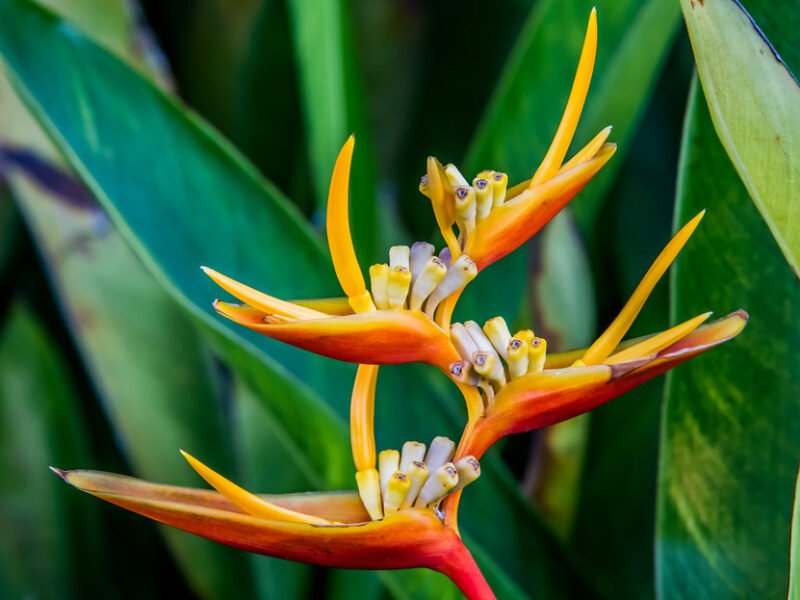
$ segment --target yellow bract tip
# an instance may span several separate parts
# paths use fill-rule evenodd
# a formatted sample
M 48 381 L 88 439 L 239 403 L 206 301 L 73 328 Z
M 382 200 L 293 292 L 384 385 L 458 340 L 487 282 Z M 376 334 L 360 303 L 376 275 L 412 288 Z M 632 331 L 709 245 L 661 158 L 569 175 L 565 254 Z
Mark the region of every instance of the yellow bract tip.
M 451 195 L 452 191 L 443 166 L 436 158 L 431 156 L 427 158 L 426 171 L 428 179 L 428 188 L 435 217 L 438 226 L 447 246 L 450 250 L 452 259 L 456 259 L 460 255 L 461 250 L 452 228 L 455 218 L 454 208 Z
M 258 496 L 247 491 L 211 469 L 185 451 L 179 450 L 183 456 L 194 470 L 223 496 L 248 514 L 267 519 L 302 523 L 316 525 L 323 525 L 332 524 L 332 522 L 322 518 L 290 510 L 271 503 Z
M 335 164 L 330 184 L 326 220 L 327 237 L 332 260 L 337 277 L 346 295 L 350 298 L 359 299 L 351 304 L 356 312 L 367 312 L 375 309 L 371 301 L 365 302 L 366 285 L 355 254 L 349 223 L 349 181 L 355 138 L 352 134 L 342 147 Z
M 602 130 L 583 148 L 579 151 L 568 161 L 562 166 L 559 172 L 566 171 L 592 158 L 601 150 L 612 130 L 612 126 L 608 126 Z
M 582 50 L 573 84 L 563 116 L 547 154 L 529 183 L 529 188 L 537 185 L 553 176 L 559 169 L 562 163 L 574 136 L 587 95 L 593 72 L 597 47 L 597 27 L 596 12 L 594 8 L 590 14 Z
M 629 329 L 645 302 L 660 279 L 675 259 L 696 228 L 705 213 L 703 210 L 686 224 L 670 241 L 653 263 L 617 317 L 585 353 L 581 360 L 587 365 L 595 365 L 603 363 L 608 356 L 612 353 Z
M 324 313 L 270 296 L 243 284 L 210 268 L 203 266 L 201 270 L 223 289 L 241 301 L 267 314 L 275 314 L 296 319 L 319 319 L 329 316 Z
M 654 355 L 664 349 L 683 338 L 693 331 L 709 318 L 713 312 L 707 312 L 651 337 L 624 350 L 609 357 L 604 364 L 618 364 L 643 358 Z

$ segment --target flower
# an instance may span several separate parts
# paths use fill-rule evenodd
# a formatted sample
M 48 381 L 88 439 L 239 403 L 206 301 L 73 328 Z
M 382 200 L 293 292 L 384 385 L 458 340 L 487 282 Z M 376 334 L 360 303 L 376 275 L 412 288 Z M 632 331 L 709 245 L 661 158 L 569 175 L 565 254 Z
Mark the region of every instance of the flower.
M 441 503 L 480 477 L 480 464 L 469 455 L 451 463 L 456 445 L 445 437 L 436 437 L 428 448 L 420 442 L 407 442 L 401 451 L 387 450 L 380 453 L 380 472 L 374 471 L 375 496 L 348 492 L 314 493 L 262 496 L 250 493 L 211 469 L 188 453 L 181 451 L 188 462 L 217 492 L 150 483 L 129 477 L 93 471 L 52 469 L 67 483 L 97 497 L 147 517 L 218 542 L 249 551 L 322 566 L 361 569 L 429 568 L 447 574 L 469 598 L 494 598 L 492 592 L 459 535 L 456 523 L 457 504 L 445 509 Z M 375 461 L 374 434 L 370 420 L 363 429 L 354 428 L 353 443 L 356 462 L 365 459 Z M 354 393 L 366 392 L 374 403 L 374 378 L 366 371 L 368 379 L 366 388 L 357 381 Z
M 517 248 L 551 220 L 610 159 L 617 146 L 606 143 L 611 127 L 604 129 L 569 161 L 564 162 L 587 95 L 594 64 L 597 41 L 596 12 L 592 11 L 574 83 L 560 124 L 545 158 L 531 179 L 507 190 L 507 175 L 493 171 L 482 171 L 469 183 L 453 164 L 445 166 L 431 156 L 419 189 L 431 199 L 434 215 L 447 246 L 438 257 L 432 245 L 421 241 L 411 246 L 392 246 L 388 263 L 371 265 L 369 291 L 353 248 L 348 218 L 348 185 L 355 140 L 351 135 L 337 158 L 330 184 L 326 228 L 332 262 L 348 302 L 283 301 L 267 295 L 206 267 L 204 271 L 221 287 L 245 304 L 237 305 L 217 300 L 213 306 L 220 314 L 262 334 L 325 356 L 353 363 L 394 364 L 423 361 L 449 373 L 449 365 L 459 357 L 447 334 L 452 313 L 461 292 L 480 270 Z
M 369 520 L 357 494 L 345 492 L 256 496 L 258 500 L 284 510 L 301 514 L 306 520 L 267 518 L 248 513 L 219 493 L 182 487 L 154 484 L 126 476 L 83 470 L 64 471 L 53 469 L 63 480 L 78 489 L 138 514 L 223 544 L 251 552 L 328 567 L 367 569 L 431 568 L 448 575 L 469 598 L 493 598 L 491 591 L 454 528 L 448 525 L 434 512 L 425 508 L 411 508 L 399 511 L 381 520 Z
M 504 319 L 496 316 L 481 327 L 477 322 L 450 323 L 454 308 L 463 289 L 485 267 L 517 248 L 549 221 L 613 155 L 616 146 L 606 143 L 611 128 L 604 129 L 569 161 L 563 163 L 587 94 L 596 51 L 596 16 L 592 10 L 574 84 L 564 115 L 546 157 L 531 179 L 508 190 L 504 173 L 483 170 L 470 182 L 455 168 L 430 157 L 419 189 L 429 198 L 446 246 L 437 256 L 434 246 L 425 242 L 390 248 L 388 263 L 371 265 L 369 290 L 356 258 L 348 222 L 348 185 L 355 138 L 349 138 L 338 156 L 331 179 L 327 217 L 328 242 L 335 271 L 347 298 L 289 302 L 274 298 L 207 268 L 204 272 L 244 305 L 215 301 L 214 308 L 224 316 L 268 336 L 322 355 L 359 364 L 351 396 L 350 433 L 357 491 L 261 496 L 248 492 L 184 451 L 184 458 L 217 492 L 155 484 L 117 475 L 88 471 L 56 471 L 66 482 L 93 495 L 150 518 L 243 550 L 324 566 L 366 569 L 430 568 L 446 574 L 471 599 L 495 598 L 458 532 L 458 510 L 461 492 L 480 477 L 480 459 L 489 447 L 504 436 L 555 424 L 590 410 L 690 358 L 736 336 L 746 324 L 747 316 L 742 310 L 707 325 L 708 312 L 650 337 L 622 341 L 652 290 L 685 245 L 704 215 L 700 213 L 681 229 L 658 256 L 618 316 L 588 349 L 547 355 L 547 342 L 528 328 L 511 334 Z M 465 399 L 468 420 L 459 443 L 439 436 L 428 445 L 415 441 L 378 453 L 374 431 L 375 392 L 380 365 L 423 361 L 436 366 L 453 380 Z

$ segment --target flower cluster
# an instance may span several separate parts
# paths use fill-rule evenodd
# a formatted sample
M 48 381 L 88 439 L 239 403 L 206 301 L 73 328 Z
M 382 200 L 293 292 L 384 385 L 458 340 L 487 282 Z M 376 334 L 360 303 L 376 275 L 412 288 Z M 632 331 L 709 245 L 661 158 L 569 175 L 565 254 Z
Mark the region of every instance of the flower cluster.
M 346 298 L 288 302 L 275 298 L 208 268 L 205 272 L 240 303 L 215 301 L 216 312 L 264 335 L 331 358 L 359 364 L 352 392 L 350 430 L 357 492 L 262 496 L 248 492 L 184 452 L 185 459 L 218 493 L 149 483 L 125 477 L 88 471 L 57 471 L 70 484 L 125 508 L 216 541 L 255 552 L 326 566 L 368 569 L 427 567 L 447 574 L 470 599 L 495 597 L 459 536 L 457 517 L 460 494 L 480 476 L 480 459 L 490 446 L 504 436 L 555 424 L 592 409 L 672 367 L 739 334 L 748 317 L 741 311 L 707 325 L 708 312 L 651 337 L 622 341 L 650 293 L 695 230 L 703 213 L 688 222 L 663 249 L 619 314 L 589 348 L 565 353 L 547 353 L 547 341 L 527 328 L 512 333 L 502 316 L 479 322 L 450 323 L 460 293 L 485 268 L 523 244 L 560 211 L 614 154 L 615 146 L 607 142 L 611 129 L 606 128 L 565 162 L 587 93 L 595 59 L 597 32 L 593 10 L 572 90 L 561 122 L 544 160 L 530 179 L 509 188 L 506 174 L 486 169 L 468 181 L 456 167 L 429 157 L 419 191 L 429 198 L 445 245 L 439 252 L 428 242 L 390 248 L 388 262 L 370 266 L 368 287 L 355 253 L 348 220 L 348 185 L 355 138 L 348 138 L 334 166 L 329 193 L 327 234 L 333 265 Z M 467 421 L 459 442 L 438 436 L 428 445 L 407 441 L 400 450 L 377 451 L 373 425 L 378 365 L 424 362 L 440 368 L 465 398 Z

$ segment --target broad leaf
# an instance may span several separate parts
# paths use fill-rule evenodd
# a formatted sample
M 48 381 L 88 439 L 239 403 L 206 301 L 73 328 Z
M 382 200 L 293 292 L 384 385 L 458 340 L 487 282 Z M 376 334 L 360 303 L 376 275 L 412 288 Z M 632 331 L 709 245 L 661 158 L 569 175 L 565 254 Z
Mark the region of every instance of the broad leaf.
M 725 312 L 741 307 L 750 312 L 750 324 L 740 338 L 674 371 L 668 379 L 662 438 L 656 556 L 658 596 L 664 599 L 778 598 L 786 596 L 791 509 L 800 444 L 800 372 L 796 349 L 800 341 L 800 323 L 796 318 L 800 287 L 791 273 L 717 137 L 697 85 L 690 99 L 683 149 L 676 219 L 680 224 L 705 207 L 707 215 L 673 270 L 673 318 L 676 322 L 709 309 Z
M 58 296 L 63 313 L 124 452 L 137 474 L 153 480 L 187 484 L 195 480 L 177 451 L 181 447 L 203 449 L 219 460 L 232 465 L 216 405 L 215 388 L 199 338 L 185 315 L 145 269 L 79 181 L 62 169 L 48 141 L 42 136 L 3 78 L 0 95 L 0 119 L 14 126 L 3 131 L 4 174 L 36 240 Z M 244 560 L 234 553 L 175 530 L 165 530 L 170 544 L 193 587 L 205 597 L 223 597 L 232 584 L 246 585 L 249 577 Z
M 244 376 L 285 426 L 285 430 L 330 485 L 342 484 L 346 454 L 342 427 L 327 404 L 308 388 L 308 383 L 326 391 L 348 379 L 353 369 L 267 341 L 258 335 L 243 336 L 241 328 L 210 313 L 209 301 L 221 292 L 197 269 L 200 264 L 207 264 L 278 295 L 311 297 L 331 294 L 330 270 L 320 243 L 305 226 L 300 217 L 273 188 L 267 185 L 203 124 L 128 67 L 87 40 L 71 27 L 24 0 L 0 2 L 0 51 L 13 71 L 12 80 L 35 117 L 59 146 L 126 237 L 167 290 L 199 320 L 215 347 Z M 329 401 L 344 407 L 349 394 L 330 395 Z M 285 367 L 267 358 L 266 349 L 283 360 Z M 289 374 L 286 367 L 303 375 L 304 383 Z
M 796 600 L 800 599 L 800 582 L 798 579 L 800 576 L 800 476 L 799 474 L 795 491 L 795 497 L 792 522 L 791 551 L 790 558 L 790 568 L 789 591 L 788 596 L 789 600 Z
M 247 155 L 267 178 L 287 194 L 292 201 L 306 214 L 312 214 L 315 204 L 315 183 L 312 179 L 307 150 L 307 141 L 303 133 L 303 109 L 299 91 L 298 70 L 293 51 L 291 25 L 286 3 L 282 1 L 262 2 L 247 42 L 245 54 L 238 72 L 235 122 L 232 140 L 240 150 Z M 207 40 L 210 36 L 208 26 L 202 33 Z M 180 22 L 176 19 L 173 26 L 180 27 Z M 279 93 L 274 87 L 279 81 Z M 359 154 L 362 145 L 359 139 Z
M 738 173 L 795 274 L 800 278 L 800 212 L 798 208 L 797 193 L 800 181 L 800 84 L 755 22 L 737 0 L 680 0 L 696 57 L 699 76 L 716 130 Z M 794 3 L 786 3 L 795 9 L 787 15 L 786 32 L 800 25 L 800 11 Z

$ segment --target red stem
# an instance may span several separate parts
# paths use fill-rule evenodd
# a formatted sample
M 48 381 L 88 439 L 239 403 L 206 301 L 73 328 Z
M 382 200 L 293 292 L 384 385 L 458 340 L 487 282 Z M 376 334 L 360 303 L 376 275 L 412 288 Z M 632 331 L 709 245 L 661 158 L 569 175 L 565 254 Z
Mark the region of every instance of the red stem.
M 440 565 L 436 569 L 450 578 L 458 587 L 468 600 L 496 600 L 496 596 L 489 586 L 478 566 L 464 544 L 459 540 L 444 558 L 444 562 Z

